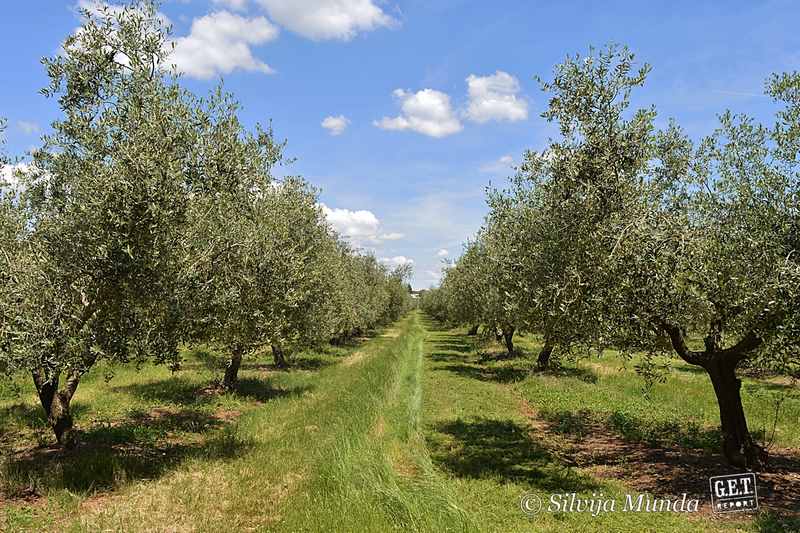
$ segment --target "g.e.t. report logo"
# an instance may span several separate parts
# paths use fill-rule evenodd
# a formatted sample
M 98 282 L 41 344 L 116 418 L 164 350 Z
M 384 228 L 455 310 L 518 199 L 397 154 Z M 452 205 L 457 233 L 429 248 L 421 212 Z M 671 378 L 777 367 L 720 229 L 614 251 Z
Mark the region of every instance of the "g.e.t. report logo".
M 756 510 L 758 507 L 756 478 L 754 473 L 739 474 L 711 477 L 710 482 L 712 508 L 714 512 L 725 512 L 748 511 Z

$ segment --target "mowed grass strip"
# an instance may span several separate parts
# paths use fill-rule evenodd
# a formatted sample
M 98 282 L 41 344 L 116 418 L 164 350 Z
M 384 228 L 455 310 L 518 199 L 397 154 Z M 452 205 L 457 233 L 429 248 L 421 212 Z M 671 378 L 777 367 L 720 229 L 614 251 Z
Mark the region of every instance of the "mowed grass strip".
M 339 531 L 343 532 L 422 531 L 467 531 L 476 529 L 433 467 L 420 429 L 422 406 L 422 351 L 425 332 L 418 313 L 412 313 L 394 333 L 390 332 L 383 337 L 391 341 L 385 348 L 352 368 L 360 368 L 357 378 L 348 388 L 342 388 L 328 415 L 330 422 L 338 427 L 334 441 L 312 449 L 309 458 L 313 474 L 288 507 L 284 519 L 275 528 L 279 531 Z

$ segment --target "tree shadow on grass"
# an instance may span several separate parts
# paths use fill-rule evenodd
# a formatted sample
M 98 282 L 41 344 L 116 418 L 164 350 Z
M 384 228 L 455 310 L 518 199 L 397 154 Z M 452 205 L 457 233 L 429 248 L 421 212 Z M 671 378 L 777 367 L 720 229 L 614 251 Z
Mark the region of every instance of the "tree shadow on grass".
M 738 468 L 728 465 L 719 452 L 721 436 L 718 428 L 703 427 L 691 421 L 676 422 L 646 419 L 618 411 L 611 413 L 593 413 L 587 410 L 573 412 L 563 411 L 539 411 L 538 415 L 546 424 L 542 431 L 558 433 L 567 437 L 570 448 L 570 463 L 580 467 L 599 468 L 603 476 L 623 480 L 637 490 L 662 495 L 680 495 L 685 492 L 693 497 L 708 498 L 708 477 L 742 472 Z M 762 531 L 785 531 L 770 528 L 785 522 L 783 517 L 787 512 L 796 519 L 800 518 L 800 459 L 797 450 L 773 449 L 764 470 L 758 473 L 758 495 L 762 507 L 777 512 L 776 516 L 763 521 Z M 759 438 L 759 433 L 753 432 L 754 437 Z
M 311 355 L 304 355 L 288 359 L 288 370 L 317 371 L 329 366 L 333 365 L 336 361 L 327 358 Z
M 428 444 L 433 462 L 440 468 L 459 477 L 481 479 L 497 479 L 501 481 L 525 484 L 547 491 L 584 491 L 599 487 L 597 482 L 558 462 L 547 449 L 531 439 L 529 429 L 509 421 L 478 417 L 468 420 L 461 419 L 435 425 L 427 433 Z
M 510 383 L 522 381 L 528 377 L 530 373 L 530 368 L 522 367 L 516 365 L 490 366 L 463 364 L 450 364 L 442 365 L 438 368 L 455 373 L 461 376 L 484 381 L 488 381 L 500 383 Z
M 256 378 L 244 378 L 239 380 L 236 389 L 233 393 L 238 396 L 246 397 L 259 402 L 265 402 L 276 399 L 301 396 L 313 389 L 313 387 L 308 385 L 294 387 L 289 389 L 277 388 L 272 387 L 267 381 Z
M 422 322 L 425 328 L 432 332 L 447 332 L 451 331 L 452 327 L 442 323 L 432 318 L 427 316 L 422 316 Z M 464 332 L 466 335 L 466 328 Z
M 464 353 L 471 353 L 475 348 L 473 343 L 468 341 L 454 340 L 435 340 L 434 344 L 437 350 Z
M 800 516 L 792 516 L 785 514 L 768 511 L 759 514 L 754 521 L 754 525 L 759 533 L 782 533 L 794 531 L 800 531 Z
M 538 415 L 549 424 L 549 429 L 557 433 L 578 439 L 582 439 L 608 430 L 630 443 L 644 443 L 651 446 L 674 446 L 712 451 L 717 449 L 722 438 L 719 428 L 706 427 L 692 420 L 684 421 L 656 419 L 645 419 L 619 410 L 609 413 L 599 413 L 584 408 L 577 411 L 561 410 L 540 410 Z M 753 432 L 754 437 L 759 438 L 760 434 Z
M 135 480 L 150 480 L 164 475 L 189 459 L 224 460 L 240 456 L 252 447 L 253 443 L 238 436 L 222 417 L 186 409 L 176 410 L 157 409 L 147 413 L 138 410 L 120 422 L 97 424 L 80 432 L 78 447 L 68 450 L 54 446 L 37 448 L 12 455 L 0 464 L 3 482 L 0 486 L 0 490 L 10 498 L 44 494 L 49 490 L 65 489 L 82 494 L 111 490 Z
M 113 388 L 115 392 L 122 392 L 146 401 L 157 403 L 168 403 L 182 405 L 199 405 L 211 403 L 216 395 L 223 392 L 208 383 L 199 383 L 177 376 L 168 379 L 154 382 L 132 384 Z M 290 389 L 274 388 L 268 379 L 253 377 L 247 377 L 239 380 L 236 390 L 232 393 L 258 401 L 264 402 L 278 398 L 301 395 L 308 391 L 311 387 L 298 387 Z
M 465 357 L 462 355 L 456 353 L 439 351 L 431 352 L 431 353 L 426 357 L 432 361 L 441 363 L 446 362 L 461 362 L 465 361 Z
M 46 429 L 50 431 L 45 413 L 42 407 L 37 403 L 17 403 L 4 408 L 0 409 L 0 429 L 3 429 L 15 426 L 28 428 L 34 430 Z M 79 418 L 89 410 L 87 405 L 79 402 L 73 402 L 70 408 L 73 417 Z M 0 442 L 4 436 L 4 432 L 0 432 Z
M 551 366 L 543 370 L 535 369 L 531 370 L 535 375 L 540 376 L 569 377 L 575 378 L 590 384 L 596 384 L 599 378 L 596 372 L 589 368 L 568 366 Z

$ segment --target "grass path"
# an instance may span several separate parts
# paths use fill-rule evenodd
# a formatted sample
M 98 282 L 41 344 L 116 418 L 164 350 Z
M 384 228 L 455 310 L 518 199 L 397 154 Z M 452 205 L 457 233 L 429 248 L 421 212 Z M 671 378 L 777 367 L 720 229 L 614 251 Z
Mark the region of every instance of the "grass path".
M 622 501 L 628 489 L 617 481 L 593 477 L 591 470 L 571 467 L 571 458 L 530 417 L 544 406 L 571 408 L 580 377 L 530 377 L 520 369 L 528 360 L 480 363 L 472 340 L 459 331 L 440 329 L 418 313 L 412 313 L 388 330 L 357 347 L 300 356 L 291 372 L 274 372 L 258 361 L 247 362 L 242 373 L 242 391 L 235 395 L 216 396 L 201 394 L 212 374 L 200 363 L 206 355 L 194 354 L 180 375 L 170 375 L 161 369 L 147 368 L 138 374 L 124 370 L 108 384 L 99 375 L 82 385 L 78 421 L 98 447 L 50 461 L 55 477 L 20 460 L 4 467 L 5 485 L 24 486 L 24 476 L 37 475 L 39 499 L 29 502 L 14 500 L 4 506 L 0 491 L 0 530 L 101 531 L 272 531 L 284 532 L 485 531 L 724 531 L 751 526 L 745 522 L 717 521 L 671 513 L 542 513 L 530 519 L 518 507 L 522 493 L 535 493 L 546 503 L 551 493 L 577 492 L 585 498 L 595 495 Z M 4 400 L 0 393 L 0 422 L 19 425 L 29 414 L 30 401 Z M 20 429 L 15 444 L 31 436 Z

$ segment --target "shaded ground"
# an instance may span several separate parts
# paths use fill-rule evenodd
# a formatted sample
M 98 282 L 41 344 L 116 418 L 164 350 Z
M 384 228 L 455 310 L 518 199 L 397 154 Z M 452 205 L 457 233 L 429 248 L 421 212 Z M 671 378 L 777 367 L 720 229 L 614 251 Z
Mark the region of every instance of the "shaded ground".
M 736 473 L 744 471 L 726 464 L 724 458 L 701 449 L 660 447 L 645 443 L 627 440 L 614 431 L 600 424 L 587 422 L 580 433 L 569 433 L 560 428 L 558 422 L 545 420 L 527 402 L 521 401 L 521 409 L 529 418 L 538 435 L 545 433 L 552 446 L 560 450 L 559 455 L 571 465 L 586 469 L 594 475 L 603 478 L 619 479 L 639 491 L 655 494 L 675 496 L 684 493 L 702 499 L 708 499 L 708 481 L 710 477 Z M 800 518 L 800 451 L 788 449 L 772 449 L 770 460 L 765 470 L 757 473 L 759 506 L 784 514 L 789 514 Z
M 146 413 L 134 412 L 128 418 L 107 424 L 97 424 L 80 431 L 80 443 L 76 448 L 67 450 L 55 444 L 19 450 L 7 456 L 2 465 L 2 478 L 6 481 L 0 488 L 0 503 L 4 499 L 32 502 L 54 489 L 66 489 L 73 492 L 84 493 L 110 490 L 127 481 L 159 477 L 190 458 L 200 456 L 210 459 L 233 457 L 247 448 L 247 443 L 233 439 L 222 429 L 241 414 L 237 411 L 220 410 L 212 415 L 189 409 L 174 410 L 158 408 Z

